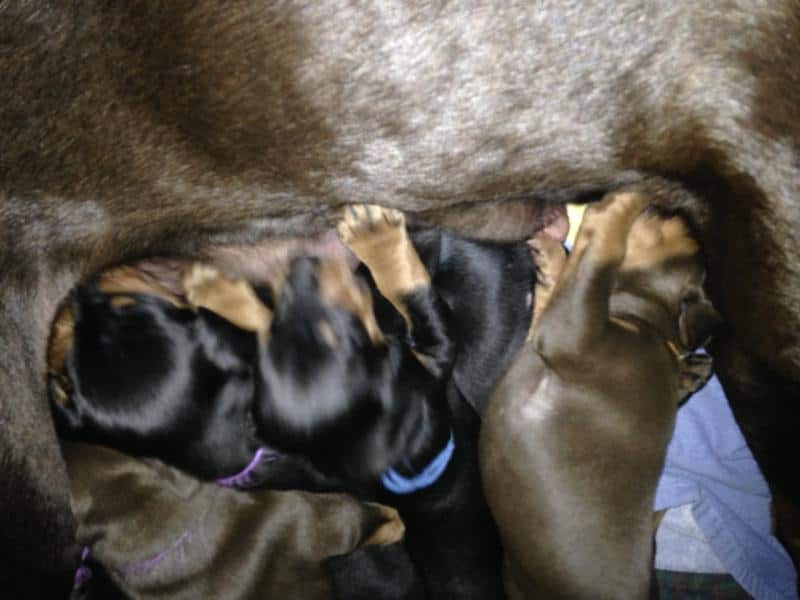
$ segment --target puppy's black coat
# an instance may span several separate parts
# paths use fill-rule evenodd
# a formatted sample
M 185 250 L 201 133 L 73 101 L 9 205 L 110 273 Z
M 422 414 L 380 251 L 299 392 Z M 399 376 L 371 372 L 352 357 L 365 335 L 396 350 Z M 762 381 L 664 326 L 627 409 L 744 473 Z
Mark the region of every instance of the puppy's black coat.
M 407 526 L 407 544 L 413 561 L 421 572 L 431 598 L 501 598 L 499 541 L 483 497 L 477 465 L 477 441 L 480 419 L 494 385 L 526 337 L 530 325 L 535 272 L 527 244 L 473 242 L 436 229 L 424 228 L 411 232 L 411 238 L 429 274 L 432 284 L 402 298 L 411 321 L 408 329 L 398 311 L 372 286 L 376 314 L 385 337 L 383 343 L 373 344 L 357 319 L 322 302 L 309 259 L 294 262 L 283 295 L 278 301 L 269 343 L 260 363 L 263 371 L 257 416 L 260 433 L 271 443 L 307 457 L 315 467 L 367 495 L 373 495 L 398 508 Z M 408 478 L 421 471 L 446 446 L 451 433 L 456 445 L 447 469 L 432 486 L 405 495 L 375 488 L 376 478 L 390 467 Z M 267 464 L 261 483 L 283 488 L 282 473 L 270 472 Z M 325 318 L 336 334 L 327 340 L 314 325 Z M 280 391 L 289 388 L 291 404 L 282 403 Z
M 247 465 L 258 447 L 251 413 L 254 382 L 252 365 L 256 352 L 256 336 L 237 328 L 210 311 L 177 307 L 156 295 L 144 294 L 111 295 L 103 293 L 93 283 L 79 287 L 73 306 L 75 318 L 75 340 L 66 360 L 66 376 L 72 387 L 66 403 L 52 402 L 57 427 L 64 436 L 107 445 L 135 455 L 156 457 L 203 478 L 223 477 L 239 471 Z

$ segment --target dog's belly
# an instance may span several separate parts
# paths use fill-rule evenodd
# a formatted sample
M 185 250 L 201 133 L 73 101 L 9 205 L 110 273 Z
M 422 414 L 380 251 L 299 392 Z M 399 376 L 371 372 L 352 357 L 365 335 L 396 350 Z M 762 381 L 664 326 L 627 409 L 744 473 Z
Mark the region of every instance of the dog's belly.
M 475 6 L 396 3 L 369 10 L 343 10 L 337 4 L 241 4 L 220 14 L 216 3 L 202 2 L 169 12 L 120 5 L 101 15 L 95 26 L 103 33 L 99 44 L 89 23 L 80 22 L 73 35 L 60 35 L 47 47 L 25 53 L 8 67 L 31 81 L 23 94 L 10 97 L 9 118 L 31 116 L 25 135 L 10 135 L 0 142 L 7 164 L 20 166 L 3 174 L 20 198 L 43 189 L 52 199 L 41 204 L 61 207 L 67 197 L 93 200 L 92 224 L 119 233 L 127 226 L 140 230 L 134 238 L 150 238 L 152 215 L 203 222 L 209 233 L 236 230 L 246 234 L 318 231 L 345 201 L 379 201 L 414 213 L 496 199 L 538 196 L 566 198 L 585 190 L 598 191 L 638 177 L 643 170 L 680 175 L 696 171 L 696 155 L 718 144 L 742 143 L 724 123 L 749 116 L 751 105 L 729 100 L 751 96 L 755 84 L 746 66 L 727 59 L 724 70 L 715 66 L 734 49 L 720 41 L 719 28 L 733 28 L 741 17 L 735 10 L 700 12 L 693 3 L 660 8 L 642 1 L 606 5 L 528 3 L 501 12 L 491 3 Z M 24 29 L 4 35 L 21 42 L 46 25 L 66 25 L 73 15 L 54 16 L 49 24 L 31 16 Z M 67 75 L 81 80 L 82 86 L 62 86 L 58 95 L 43 94 Z M 40 126 L 42 113 L 59 122 L 58 128 Z M 42 150 L 25 143 L 28 136 L 44 143 Z M 19 129 L 16 119 L 4 131 Z
M 95 21 L 51 11 L 19 8 L 21 19 L 5 19 L 3 37 L 25 49 L 1 65 L 11 80 L 26 83 L 2 98 L 0 154 L 4 157 L 2 223 L 26 242 L 13 248 L 20 261 L 42 253 L 110 261 L 157 251 L 194 250 L 208 241 L 255 241 L 267 235 L 320 233 L 332 223 L 344 203 L 374 200 L 471 233 L 479 219 L 465 217 L 471 208 L 486 216 L 505 212 L 496 205 L 478 206 L 511 198 L 564 200 L 657 173 L 687 181 L 713 204 L 716 220 L 705 236 L 710 253 L 710 284 L 716 305 L 734 322 L 749 351 L 791 378 L 800 373 L 800 319 L 795 315 L 800 262 L 793 232 L 800 218 L 792 207 L 800 194 L 795 141 L 800 90 L 770 87 L 772 81 L 791 81 L 800 49 L 785 42 L 792 21 L 779 5 L 761 13 L 745 2 L 741 8 L 628 1 L 613 5 L 527 3 L 500 11 L 491 3 L 470 6 L 400 3 L 350 12 L 334 4 L 240 4 L 221 15 L 216 3 L 200 2 L 169 12 L 124 4 L 91 13 Z M 757 322 L 774 319 L 784 325 L 768 343 Z M 47 30 L 69 30 L 36 47 L 25 43 Z M 746 22 L 747 44 L 737 34 Z

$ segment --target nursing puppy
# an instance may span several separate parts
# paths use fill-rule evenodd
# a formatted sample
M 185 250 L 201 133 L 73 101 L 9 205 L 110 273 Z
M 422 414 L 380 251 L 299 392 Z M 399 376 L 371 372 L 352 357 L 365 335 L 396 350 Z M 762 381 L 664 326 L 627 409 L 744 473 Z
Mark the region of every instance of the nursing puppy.
M 264 490 L 245 494 L 211 483 L 203 482 L 157 460 L 139 460 L 107 448 L 65 441 L 62 446 L 69 472 L 71 498 L 78 520 L 78 541 L 88 549 L 90 573 L 84 573 L 73 598 L 116 599 L 123 592 L 133 598 L 208 598 L 245 599 L 258 598 L 307 599 L 354 598 L 331 580 L 328 564 L 333 559 L 340 570 L 347 565 L 350 553 L 380 552 L 388 544 L 401 549 L 403 526 L 394 508 L 363 502 L 342 494 L 313 494 Z M 396 573 L 387 576 L 396 584 Z M 119 588 L 116 595 L 109 587 Z
M 430 229 L 408 235 L 402 213 L 373 206 L 350 207 L 338 230 L 368 271 L 373 290 L 354 281 L 349 270 L 324 261 L 296 258 L 273 294 L 274 314 L 260 351 L 256 420 L 261 438 L 284 451 L 304 456 L 319 470 L 352 491 L 397 506 L 407 527 L 406 543 L 431 598 L 501 598 L 498 538 L 482 496 L 477 463 L 478 415 L 470 405 L 483 406 L 491 388 L 526 335 L 531 318 L 531 295 L 534 273 L 529 247 L 525 243 L 500 245 L 474 243 Z M 282 475 L 265 466 L 258 474 L 259 484 L 283 488 Z M 224 277 L 216 279 L 217 288 L 225 285 Z
M 649 197 L 639 193 L 617 193 L 587 208 L 575 245 L 534 328 L 532 341 L 523 349 L 492 397 L 480 439 L 481 468 L 487 499 L 500 530 L 506 553 L 504 580 L 510 597 L 645 598 L 650 591 L 653 537 L 653 498 L 679 403 L 710 376 L 710 359 L 685 354 L 704 341 L 718 318 L 702 290 L 705 274 L 699 248 L 680 217 L 664 218 L 645 210 Z M 561 261 L 559 245 L 539 239 L 540 267 L 556 272 Z
M 253 365 L 257 352 L 256 335 L 234 325 L 237 311 L 229 310 L 227 319 L 203 308 L 193 307 L 141 271 L 126 266 L 108 271 L 97 279 L 78 288 L 73 301 L 62 309 L 51 340 L 48 364 L 51 405 L 58 430 L 64 437 L 106 445 L 134 455 L 156 457 L 206 480 L 221 477 L 243 470 L 259 447 L 252 416 L 254 389 Z M 258 305 L 253 306 L 247 318 L 258 319 Z M 249 321 L 237 320 L 240 325 L 247 326 Z

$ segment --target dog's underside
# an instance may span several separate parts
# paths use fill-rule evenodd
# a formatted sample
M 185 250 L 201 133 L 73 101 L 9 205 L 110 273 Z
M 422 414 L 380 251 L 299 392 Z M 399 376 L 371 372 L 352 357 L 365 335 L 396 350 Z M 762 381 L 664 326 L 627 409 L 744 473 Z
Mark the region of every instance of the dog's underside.
M 758 7 L 746 2 L 661 4 L 632 0 L 606 5 L 526 3 L 505 7 L 417 2 L 343 9 L 336 3 L 237 3 L 223 7 L 207 1 L 163 5 L 145 2 L 55 4 L 38 1 L 0 3 L 0 223 L 0 335 L 4 351 L 0 371 L 3 546 L 12 549 L 0 576 L 6 589 L 35 594 L 67 588 L 78 557 L 65 474 L 44 396 L 46 336 L 58 302 L 78 280 L 109 264 L 155 254 L 199 256 L 213 243 L 257 243 L 269 237 L 316 234 L 330 225 L 345 202 L 370 201 L 402 209 L 420 220 L 484 237 L 521 238 L 544 223 L 548 203 L 586 197 L 655 175 L 678 181 L 705 200 L 707 210 L 695 211 L 695 225 L 708 255 L 709 293 L 729 325 L 712 346 L 715 365 L 741 426 L 778 499 L 778 526 L 784 540 L 796 543 L 800 485 L 795 475 L 798 415 L 793 403 L 800 390 L 800 274 L 798 153 L 800 89 L 796 68 L 800 53 L 800 4 L 787 0 Z

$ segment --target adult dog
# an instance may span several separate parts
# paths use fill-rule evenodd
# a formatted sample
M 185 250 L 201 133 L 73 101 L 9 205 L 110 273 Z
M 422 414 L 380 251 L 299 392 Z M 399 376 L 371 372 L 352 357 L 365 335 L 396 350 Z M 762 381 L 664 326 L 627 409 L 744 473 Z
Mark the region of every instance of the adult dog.
M 43 381 L 47 332 L 58 302 L 79 279 L 113 263 L 157 253 L 201 254 L 211 243 L 252 242 L 276 235 L 309 235 L 330 225 L 342 204 L 358 199 L 400 208 L 430 222 L 489 237 L 523 237 L 538 226 L 543 203 L 604 191 L 654 174 L 681 181 L 705 201 L 709 217 L 696 224 L 708 253 L 710 297 L 730 325 L 712 349 L 720 377 L 750 444 L 781 504 L 777 524 L 784 527 L 800 502 L 796 471 L 800 353 L 798 176 L 800 9 L 794 0 L 755 6 L 748 2 L 672 3 L 632 0 L 615 3 L 517 3 L 498 8 L 495 3 L 390 3 L 344 8 L 338 3 L 182 2 L 168 6 L 144 1 L 108 4 L 94 1 L 62 4 L 33 0 L 0 3 L 0 132 L 0 335 L 4 350 L 0 371 L 3 490 L 2 545 L 16 549 L 2 565 L 5 590 L 65 590 L 78 557 L 64 471 L 46 404 Z
M 588 208 L 567 264 L 560 246 L 540 238 L 537 265 L 556 281 L 547 305 L 541 306 L 531 342 L 522 350 L 493 395 L 480 436 L 481 468 L 487 499 L 500 529 L 506 555 L 504 578 L 509 597 L 646 598 L 650 592 L 653 563 L 653 501 L 679 404 L 711 376 L 711 358 L 689 353 L 706 340 L 719 320 L 702 287 L 705 276 L 702 254 L 680 217 L 664 218 L 645 209 L 650 202 L 645 194 L 619 192 Z M 565 266 L 558 278 L 559 262 Z

